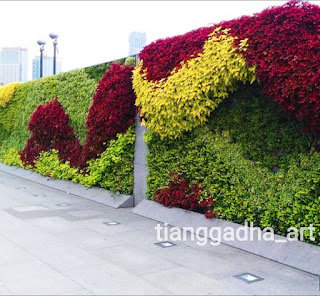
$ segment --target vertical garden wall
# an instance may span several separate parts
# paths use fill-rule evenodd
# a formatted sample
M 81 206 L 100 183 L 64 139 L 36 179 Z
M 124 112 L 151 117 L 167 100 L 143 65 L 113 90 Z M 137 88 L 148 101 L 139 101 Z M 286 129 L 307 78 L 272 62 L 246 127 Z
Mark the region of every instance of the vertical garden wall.
M 140 54 L 140 62 L 136 67 L 115 63 L 86 68 L 22 84 L 7 85 L 0 88 L 0 161 L 34 170 L 44 175 L 131 194 L 133 185 L 134 133 L 134 119 L 137 107 L 142 123 L 150 130 L 144 135 L 149 148 L 148 161 L 148 197 L 169 207 L 179 207 L 203 213 L 208 218 L 217 217 L 240 223 L 253 221 L 256 226 L 271 226 L 279 234 L 285 234 L 289 227 L 306 227 L 312 224 L 316 229 L 313 243 L 320 244 L 320 85 L 320 7 L 301 1 L 291 1 L 284 5 L 271 8 L 257 14 L 198 29 L 180 36 L 159 40 L 145 47 Z
M 64 73 L 21 84 L 14 83 L 0 87 L 0 158 L 2 162 L 11 165 L 15 165 L 36 171 L 43 175 L 70 180 L 90 186 L 96 186 L 131 195 L 133 188 L 133 161 L 135 136 L 134 132 L 135 96 L 132 88 L 131 75 L 133 67 L 126 64 L 124 59 L 112 63 L 108 63 Z
M 286 234 L 289 227 L 306 227 L 312 224 L 316 229 L 314 243 L 320 244 L 320 166 L 319 141 L 320 119 L 320 38 L 320 7 L 301 1 L 291 1 L 284 5 L 268 9 L 260 13 L 196 30 L 180 36 L 159 40 L 145 47 L 140 54 L 140 64 L 135 68 L 133 84 L 137 97 L 136 101 L 143 124 L 150 130 L 145 136 L 149 148 L 148 161 L 149 166 L 148 197 L 170 207 L 179 207 L 204 213 L 207 218 L 217 217 L 240 223 L 252 221 L 257 226 L 271 226 L 279 234 Z

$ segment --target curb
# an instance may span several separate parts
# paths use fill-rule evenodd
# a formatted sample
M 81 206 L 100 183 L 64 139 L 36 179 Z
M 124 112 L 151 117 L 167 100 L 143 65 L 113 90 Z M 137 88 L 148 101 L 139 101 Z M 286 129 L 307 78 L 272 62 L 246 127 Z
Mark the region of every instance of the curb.
M 0 171 L 29 180 L 42 185 L 62 191 L 68 194 L 72 194 L 89 200 L 93 201 L 115 208 L 125 208 L 133 206 L 133 196 L 129 195 L 122 195 L 124 194 L 117 195 L 110 191 L 100 188 L 96 187 L 88 188 L 83 185 L 74 183 L 71 181 L 59 179 L 52 179 L 52 178 L 43 176 L 35 172 L 14 166 L 10 166 L 0 163 Z
M 278 243 L 271 241 L 258 240 L 258 236 L 262 231 L 255 230 L 253 233 L 253 240 L 247 241 L 238 241 L 240 240 L 229 241 L 221 240 L 222 243 L 277 262 L 315 275 L 320 276 L 320 247 L 299 241 L 289 241 Z M 245 226 L 220 219 L 206 219 L 203 214 L 193 212 L 178 208 L 168 208 L 156 202 L 148 200 L 144 200 L 131 211 L 133 213 L 180 228 L 189 227 L 196 229 L 201 227 L 207 229 L 206 234 L 211 227 L 218 227 L 222 229 L 229 227 L 236 230 Z M 286 240 L 285 236 L 274 235 L 275 240 Z

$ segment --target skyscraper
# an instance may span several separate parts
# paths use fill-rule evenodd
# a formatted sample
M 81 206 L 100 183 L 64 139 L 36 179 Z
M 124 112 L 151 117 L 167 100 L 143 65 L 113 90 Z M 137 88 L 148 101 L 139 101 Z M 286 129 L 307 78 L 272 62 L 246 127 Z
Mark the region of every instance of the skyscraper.
M 129 56 L 138 54 L 143 48 L 145 46 L 147 37 L 145 32 L 141 33 L 142 32 L 131 32 L 129 36 Z
M 53 75 L 53 58 L 51 57 L 43 57 L 43 77 L 47 77 L 48 76 Z M 40 77 L 40 57 L 35 57 L 32 61 L 32 80 L 39 79 Z M 56 63 L 56 74 L 59 74 L 61 71 L 61 62 L 57 60 Z
M 11 48 L 2 48 L 0 56 L 0 83 L 5 84 L 16 81 L 27 82 L 27 70 L 28 66 L 27 49 L 19 47 L 15 48 Z

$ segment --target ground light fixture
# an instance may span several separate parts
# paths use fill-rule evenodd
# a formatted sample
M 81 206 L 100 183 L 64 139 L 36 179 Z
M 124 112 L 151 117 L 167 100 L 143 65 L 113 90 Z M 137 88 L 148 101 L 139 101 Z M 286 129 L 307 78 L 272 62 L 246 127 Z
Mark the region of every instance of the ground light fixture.
M 256 275 L 249 273 L 241 273 L 243 274 L 235 275 L 234 277 L 243 281 L 249 284 L 264 280 L 264 279 Z
M 43 74 L 43 56 L 44 46 L 46 43 L 46 42 L 42 40 L 38 40 L 37 43 L 40 47 L 40 78 L 42 78 Z
M 111 221 L 107 222 L 104 222 L 102 223 L 108 226 L 113 226 L 121 224 L 120 223 L 116 221 Z
M 57 45 L 58 41 L 57 43 L 57 37 L 58 39 L 59 35 L 54 33 L 50 33 L 49 36 L 52 40 L 53 38 L 53 45 L 54 49 L 53 56 L 53 73 L 55 76 L 56 72 L 56 57 Z
M 56 206 L 70 206 L 70 204 L 66 203 L 59 203 L 61 204 L 56 204 Z
M 172 247 L 177 245 L 173 243 L 168 241 L 163 241 L 165 242 L 159 242 L 154 244 L 156 245 L 163 248 L 167 248 Z

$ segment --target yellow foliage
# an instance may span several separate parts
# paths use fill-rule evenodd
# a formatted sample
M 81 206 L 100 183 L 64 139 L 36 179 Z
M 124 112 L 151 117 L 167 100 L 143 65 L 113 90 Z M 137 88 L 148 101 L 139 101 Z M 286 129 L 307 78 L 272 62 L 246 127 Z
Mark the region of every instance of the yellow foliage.
M 19 86 L 22 83 L 18 82 L 15 82 L 1 86 L 0 87 L 0 107 L 1 105 L 4 109 L 8 103 L 11 99 L 15 91 Z
M 133 86 L 137 96 L 136 104 L 140 109 L 140 114 L 143 118 L 142 123 L 149 129 L 158 133 L 162 138 L 166 137 L 175 138 L 180 137 L 184 131 L 191 131 L 194 127 L 204 124 L 211 113 L 228 95 L 228 93 L 236 89 L 237 81 L 247 82 L 248 81 L 253 82 L 255 78 L 254 73 L 256 68 L 247 66 L 241 52 L 246 50 L 247 46 L 247 39 L 241 40 L 237 48 L 234 44 L 236 37 L 231 36 L 228 29 L 224 30 L 217 28 L 208 36 L 208 40 L 204 43 L 204 51 L 194 58 L 181 62 L 181 68 L 173 70 L 168 78 L 157 81 L 148 81 L 146 77 L 147 70 L 143 66 L 143 59 L 135 69 L 133 75 Z

